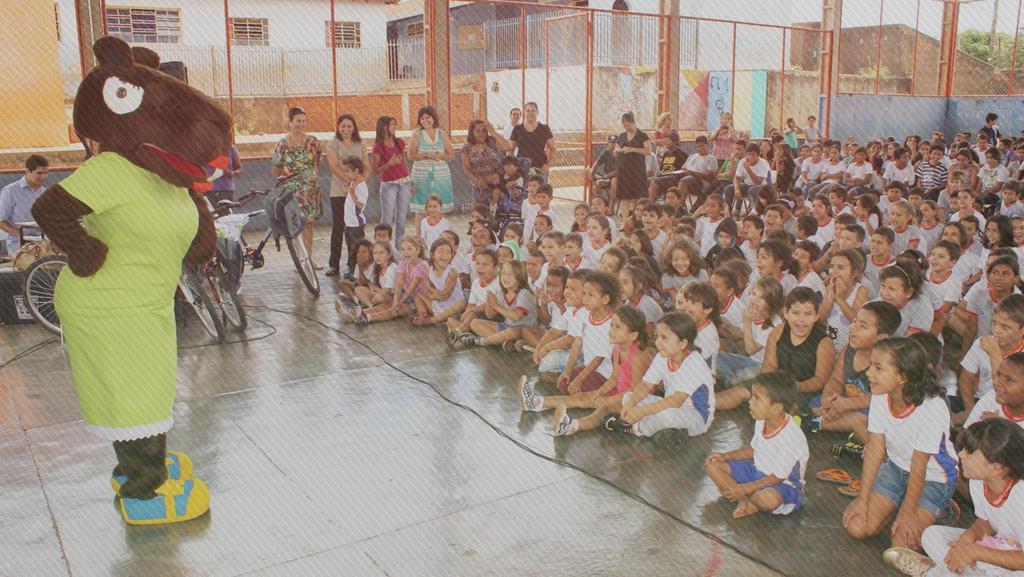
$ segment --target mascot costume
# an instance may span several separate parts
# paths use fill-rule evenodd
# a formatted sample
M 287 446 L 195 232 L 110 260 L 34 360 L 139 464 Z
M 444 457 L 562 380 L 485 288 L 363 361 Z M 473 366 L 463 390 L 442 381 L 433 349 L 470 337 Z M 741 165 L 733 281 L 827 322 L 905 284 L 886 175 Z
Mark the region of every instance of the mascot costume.
M 209 494 L 204 482 L 192 477 L 192 464 L 186 455 L 166 450 L 166 433 L 171 429 L 177 359 L 176 326 L 172 304 L 183 263 L 203 264 L 212 257 L 216 240 L 212 216 L 199 193 L 224 170 L 231 141 L 231 120 L 215 101 L 159 70 L 159 56 L 147 49 L 131 47 L 120 39 L 105 36 L 92 47 L 99 63 L 82 81 L 74 103 L 73 122 L 76 131 L 92 154 L 73 174 L 47 190 L 33 206 L 32 214 L 47 236 L 68 256 L 68 266 L 59 277 L 54 293 L 82 415 L 89 428 L 113 443 L 117 461 L 111 480 L 125 522 L 136 526 L 184 521 L 203 515 L 209 508 Z

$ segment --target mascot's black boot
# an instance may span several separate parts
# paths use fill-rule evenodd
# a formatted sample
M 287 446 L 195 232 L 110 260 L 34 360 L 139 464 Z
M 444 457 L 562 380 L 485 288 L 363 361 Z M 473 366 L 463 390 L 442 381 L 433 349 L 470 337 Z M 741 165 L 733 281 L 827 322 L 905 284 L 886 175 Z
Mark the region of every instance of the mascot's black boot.
M 156 496 L 155 490 L 168 478 L 167 469 L 165 465 L 166 445 L 166 434 L 161 434 L 156 436 L 129 441 L 114 442 L 113 445 L 118 461 L 113 473 L 115 479 L 119 477 L 124 479 L 120 484 L 119 495 L 139 499 L 150 499 Z
M 139 525 L 165 524 L 190 520 L 203 514 L 209 509 L 209 496 L 207 486 L 200 480 L 191 478 L 191 462 L 181 453 L 166 453 L 166 435 L 162 434 L 149 438 L 113 443 L 118 462 L 113 473 L 112 484 L 121 496 L 120 505 L 123 518 L 128 524 Z

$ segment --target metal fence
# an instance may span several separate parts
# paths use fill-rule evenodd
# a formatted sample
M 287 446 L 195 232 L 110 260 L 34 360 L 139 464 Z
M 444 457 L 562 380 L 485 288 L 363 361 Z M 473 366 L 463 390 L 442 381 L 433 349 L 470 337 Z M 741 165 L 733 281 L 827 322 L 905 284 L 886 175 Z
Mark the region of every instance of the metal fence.
M 972 2 L 938 2 L 931 0 L 862 0 L 855 10 L 844 10 L 836 60 L 839 71 L 838 92 L 860 94 L 955 96 L 1000 96 L 1022 94 L 1024 90 L 1016 76 L 1024 50 L 1020 45 L 1020 15 L 1024 0 L 979 0 Z

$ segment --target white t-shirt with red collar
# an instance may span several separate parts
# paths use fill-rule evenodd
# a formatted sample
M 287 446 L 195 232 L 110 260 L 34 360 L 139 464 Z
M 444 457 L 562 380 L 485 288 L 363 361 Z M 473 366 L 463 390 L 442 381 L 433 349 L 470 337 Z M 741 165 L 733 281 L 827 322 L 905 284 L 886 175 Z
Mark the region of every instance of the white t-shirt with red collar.
M 983 396 L 993 391 L 993 379 L 990 355 L 981 348 L 981 340 L 977 339 L 973 343 L 971 347 L 964 357 L 961 363 L 961 367 L 968 372 L 977 375 L 979 379 L 975 395 L 976 398 Z M 1011 354 L 1024 351 L 1024 342 L 1021 342 L 1015 349 L 1008 353 L 1002 355 L 1004 359 Z
M 723 217 L 713 221 L 705 216 L 697 219 L 695 235 L 700 244 L 700 255 L 702 259 L 706 257 L 708 253 L 715 245 L 717 241 L 716 236 L 718 227 L 724 219 Z
M 823 246 L 831 242 L 835 239 L 835 218 L 829 217 L 825 222 L 818 222 L 818 229 L 816 235 L 821 241 Z
M 993 530 L 996 537 L 1002 541 L 1019 544 L 1024 542 L 1024 484 L 1018 480 L 1008 485 L 1003 495 L 992 495 L 987 491 L 983 480 L 971 479 L 969 483 L 970 492 L 974 506 L 976 517 L 987 521 Z M 995 573 L 984 572 L 987 575 L 1014 575 L 1019 573 L 997 568 Z
M 539 204 L 532 208 L 530 210 L 532 214 L 527 214 L 527 208 L 530 204 L 528 201 L 522 204 L 523 219 L 524 237 L 528 242 L 537 240 L 533 238 L 533 233 L 536 217 L 542 214 L 550 215 L 551 211 L 550 206 L 545 209 L 541 208 Z
M 500 282 L 497 276 L 489 283 L 485 283 L 481 280 L 475 280 L 472 284 L 468 301 L 468 306 L 481 305 L 486 303 L 488 293 L 492 293 L 500 298 L 501 294 Z
M 964 424 L 965 428 L 983 419 L 983 413 L 997 413 L 1000 417 L 1015 423 L 1024 429 L 1024 414 L 1020 415 L 1015 415 L 1009 411 L 1007 407 L 997 402 L 994 389 L 985 394 L 978 400 Z
M 720 315 L 723 321 L 728 323 L 738 329 L 742 329 L 743 325 L 743 316 L 746 306 L 741 299 L 734 295 L 725 302 L 720 311 Z
M 613 349 L 609 336 L 611 324 L 612 311 L 602 318 L 598 318 L 591 312 L 582 308 L 578 314 L 578 323 L 570 326 L 569 335 L 582 339 L 582 352 L 584 365 L 588 365 L 594 359 L 599 357 L 603 358 L 596 371 L 605 378 L 611 376 L 612 366 L 611 360 Z
M 603 256 L 611 247 L 611 241 L 606 241 L 599 246 L 595 246 L 589 238 L 584 238 L 582 254 L 582 268 L 594 270 L 599 269 L 600 260 Z
M 949 438 L 950 412 L 943 397 L 928 397 L 919 406 L 910 406 L 900 414 L 894 414 L 890 406 L 888 394 L 872 395 L 867 423 L 869 432 L 884 435 L 886 454 L 889 461 L 909 474 L 914 451 L 930 454 L 926 469 L 925 481 L 945 484 L 956 480 L 958 469 L 957 454 Z

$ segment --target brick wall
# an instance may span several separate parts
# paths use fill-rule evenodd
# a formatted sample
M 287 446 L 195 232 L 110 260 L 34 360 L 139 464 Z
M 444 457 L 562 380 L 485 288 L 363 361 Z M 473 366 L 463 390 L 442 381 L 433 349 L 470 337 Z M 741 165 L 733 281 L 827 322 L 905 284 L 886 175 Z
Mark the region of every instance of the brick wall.
M 417 111 L 425 104 L 425 94 L 376 94 L 356 96 L 338 95 L 338 113 L 346 112 L 354 115 L 362 132 L 372 131 L 379 116 L 386 115 L 395 116 L 398 120 L 400 130 L 410 130 L 415 128 Z M 284 109 L 295 105 L 307 111 L 309 130 L 313 132 L 328 132 L 334 129 L 333 109 L 331 96 L 288 98 Z M 471 120 L 478 118 L 486 118 L 486 96 L 481 93 L 458 93 L 452 95 L 452 130 L 465 130 Z

